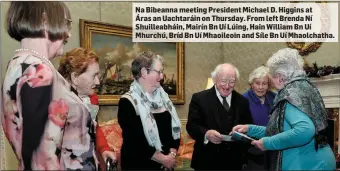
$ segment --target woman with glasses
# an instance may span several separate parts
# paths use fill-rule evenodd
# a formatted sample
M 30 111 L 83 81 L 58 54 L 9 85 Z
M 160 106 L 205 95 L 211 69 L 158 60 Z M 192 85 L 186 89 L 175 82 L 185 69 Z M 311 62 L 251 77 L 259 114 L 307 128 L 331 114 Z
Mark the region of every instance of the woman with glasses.
M 162 57 L 151 52 L 143 52 L 138 55 L 132 63 L 131 69 L 134 79 L 130 87 L 130 91 L 123 95 L 119 101 L 118 114 L 118 121 L 122 131 L 123 143 L 121 149 L 121 166 L 122 170 L 173 170 L 176 165 L 176 159 L 177 152 L 180 142 L 181 125 L 175 108 L 167 94 L 160 85 L 160 82 L 163 78 L 163 72 Z
M 69 83 L 71 86 L 70 88 L 78 100 L 82 100 L 74 105 L 78 105 L 76 112 L 82 113 L 79 119 L 83 121 L 83 124 L 81 128 L 83 134 L 86 134 L 91 142 L 91 148 L 96 147 L 96 151 L 100 154 L 99 158 L 101 162 L 101 169 L 104 169 L 104 164 L 107 158 L 110 157 L 115 161 L 116 159 L 115 153 L 111 150 L 102 131 L 97 123 L 97 115 L 99 108 L 98 103 L 98 99 L 94 97 L 96 97 L 94 89 L 99 83 L 99 78 L 98 76 L 100 71 L 98 62 L 99 60 L 98 56 L 91 50 L 89 50 L 82 48 L 75 48 L 68 52 L 63 56 L 61 57 L 58 71 Z M 73 161 L 73 163 L 77 163 L 78 161 Z M 70 141 L 70 145 L 74 142 Z M 81 163 L 81 160 L 78 162 Z
M 270 84 L 269 75 L 269 68 L 265 67 L 266 66 L 261 66 L 252 71 L 252 72 L 249 76 L 250 89 L 242 95 L 247 98 L 249 102 L 250 106 L 251 113 L 254 125 L 266 126 L 268 123 L 270 110 L 273 103 L 273 99 L 275 98 L 275 94 L 269 90 L 269 82 Z M 247 169 L 254 170 L 265 170 L 264 164 L 265 160 L 264 152 L 254 147 L 249 149 L 250 154 L 250 158 L 248 162 L 248 166 Z

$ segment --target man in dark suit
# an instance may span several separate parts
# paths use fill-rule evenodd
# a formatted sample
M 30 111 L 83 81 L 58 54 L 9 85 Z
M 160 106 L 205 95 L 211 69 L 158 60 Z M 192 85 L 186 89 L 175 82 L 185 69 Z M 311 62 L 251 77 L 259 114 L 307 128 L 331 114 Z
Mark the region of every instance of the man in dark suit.
M 195 141 L 194 149 L 192 158 L 191 167 L 197 170 L 239 170 L 243 169 L 244 165 L 247 161 L 246 155 L 249 144 L 233 141 L 222 141 L 222 134 L 227 135 L 231 132 L 233 127 L 239 124 L 252 124 L 252 119 L 248 100 L 233 89 L 239 76 L 238 69 L 230 64 L 219 64 L 211 75 L 215 84 L 211 89 L 206 90 L 193 94 L 189 108 L 188 121 L 186 127 L 188 133 Z

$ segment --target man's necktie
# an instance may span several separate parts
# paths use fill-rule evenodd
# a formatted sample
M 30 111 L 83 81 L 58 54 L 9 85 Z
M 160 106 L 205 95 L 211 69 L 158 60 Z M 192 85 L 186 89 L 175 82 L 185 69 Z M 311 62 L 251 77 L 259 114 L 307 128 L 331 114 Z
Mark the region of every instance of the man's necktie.
M 229 112 L 229 105 L 227 101 L 226 102 L 226 97 L 221 96 L 223 100 L 222 105 L 223 103 L 223 105 L 227 112 L 228 110 Z

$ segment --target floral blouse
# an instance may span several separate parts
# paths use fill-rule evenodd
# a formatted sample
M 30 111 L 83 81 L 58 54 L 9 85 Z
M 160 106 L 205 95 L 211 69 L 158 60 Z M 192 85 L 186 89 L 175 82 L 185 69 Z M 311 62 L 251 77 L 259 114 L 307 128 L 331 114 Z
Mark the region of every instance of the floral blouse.
M 5 78 L 2 89 L 2 97 L 1 101 L 3 106 L 2 119 L 2 124 L 5 134 L 9 141 L 17 157 L 19 164 L 18 170 L 96 170 L 98 163 L 95 153 L 94 145 L 95 141 L 94 126 L 88 108 L 76 94 L 71 91 L 71 87 L 67 81 L 46 60 L 31 55 L 29 56 L 16 56 L 8 64 Z

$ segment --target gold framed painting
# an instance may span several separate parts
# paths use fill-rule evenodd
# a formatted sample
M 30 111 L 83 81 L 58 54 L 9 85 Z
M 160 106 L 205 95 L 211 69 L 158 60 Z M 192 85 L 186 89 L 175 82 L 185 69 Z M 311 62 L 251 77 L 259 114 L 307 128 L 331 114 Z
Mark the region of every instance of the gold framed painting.
M 176 43 L 160 42 L 150 42 L 142 43 L 132 42 L 132 27 L 118 25 L 88 20 L 80 19 L 80 45 L 85 48 L 92 49 L 98 54 L 101 75 L 100 78 L 100 84 L 96 89 L 99 99 L 99 105 L 117 105 L 121 95 L 122 95 L 129 90 L 131 82 L 134 80 L 131 71 L 131 64 L 133 60 L 140 52 L 147 51 L 151 51 L 163 57 L 164 59 L 164 78 L 161 82 L 164 89 L 169 95 L 174 104 L 184 104 L 184 43 L 180 42 Z

